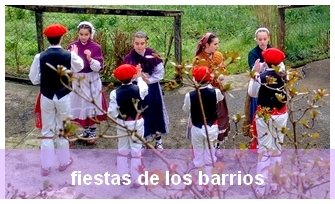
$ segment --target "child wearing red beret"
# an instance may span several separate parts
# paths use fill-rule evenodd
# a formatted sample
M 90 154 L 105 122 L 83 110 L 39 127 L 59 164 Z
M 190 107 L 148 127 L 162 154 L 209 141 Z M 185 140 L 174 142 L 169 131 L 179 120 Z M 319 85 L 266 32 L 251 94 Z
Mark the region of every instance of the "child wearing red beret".
M 279 66 L 285 59 L 285 54 L 280 50 L 276 48 L 267 48 L 262 54 L 265 64 L 265 71 L 260 74 L 260 67 L 255 67 L 256 73 L 255 78 L 250 80 L 248 90 L 248 94 L 252 97 L 257 97 L 257 109 L 253 123 L 255 127 L 254 131 L 257 133 L 258 149 L 258 153 L 263 154 L 262 158 L 259 159 L 257 166 L 257 174 L 262 174 L 265 181 L 266 182 L 268 178 L 268 167 L 274 168 L 275 164 L 281 162 L 280 152 L 283 150 L 281 146 L 284 140 L 284 134 L 280 131 L 286 127 L 288 118 L 286 99 L 287 101 L 287 95 L 285 91 L 285 70 L 280 70 L 279 72 L 275 71 L 274 66 Z M 264 197 L 267 184 L 265 183 L 256 187 L 256 190 L 259 197 Z M 269 112 L 271 116 L 270 120 L 265 121 L 261 113 L 264 108 L 269 108 Z M 267 84 L 267 77 L 273 77 L 276 83 Z M 283 98 L 280 102 L 277 98 L 278 94 L 282 94 Z M 277 186 L 271 185 L 272 191 L 277 191 Z M 279 73 L 283 72 L 283 74 Z
M 209 139 L 209 144 L 207 140 L 205 125 L 203 120 L 203 116 L 201 111 L 200 102 L 198 94 L 196 90 L 190 92 L 185 94 L 184 103 L 182 109 L 187 113 L 189 113 L 191 118 L 192 126 L 190 130 L 191 134 L 191 141 L 193 148 L 194 159 L 193 160 L 195 167 L 200 168 L 204 167 L 207 174 L 211 175 L 212 162 L 211 155 L 213 156 L 214 162 L 216 161 L 215 148 L 213 143 L 217 138 L 219 133 L 218 124 L 218 117 L 216 105 L 221 101 L 222 101 L 224 97 L 219 89 L 214 87 L 209 83 L 212 79 L 211 72 L 208 67 L 204 66 L 197 66 L 192 70 L 192 74 L 195 80 L 201 85 L 199 89 L 200 93 L 206 121 Z M 211 145 L 211 153 L 210 153 L 208 144 Z
M 221 52 L 218 51 L 219 45 L 219 38 L 215 34 L 208 32 L 202 37 L 198 43 L 193 61 L 194 66 L 204 65 L 208 67 L 213 70 L 219 67 L 223 68 L 224 66 L 225 60 Z M 215 146 L 216 150 L 215 153 L 216 157 L 220 159 L 224 156 L 222 148 L 225 141 L 227 141 L 230 130 L 230 120 L 228 107 L 226 97 L 217 104 L 218 123 L 219 131 L 217 142 Z M 225 90 L 223 90 L 220 84 L 223 78 L 223 74 L 221 76 L 212 80 L 211 84 L 215 87 L 220 89 L 224 97 L 225 95 Z M 189 139 L 189 130 L 188 128 L 186 134 Z M 188 124 L 190 124 L 190 120 Z
M 51 45 L 44 51 L 35 55 L 34 59 L 30 68 L 29 78 L 34 85 L 40 84 L 40 99 L 36 105 L 41 111 L 41 133 L 43 137 L 51 138 L 49 139 L 42 139 L 40 144 L 41 154 L 41 174 L 45 176 L 49 175 L 54 159 L 54 143 L 52 138 L 55 134 L 58 135 L 60 129 L 63 128 L 63 120 L 64 120 L 71 115 L 70 90 L 61 83 L 61 79 L 65 84 L 69 84 L 68 78 L 64 76 L 61 78 L 58 73 L 45 64 L 48 63 L 55 67 L 62 64 L 67 70 L 80 71 L 84 66 L 83 61 L 77 54 L 78 49 L 74 48 L 71 52 L 66 50 L 61 47 L 61 43 L 63 36 L 67 31 L 67 28 L 60 24 L 52 24 L 45 28 L 44 34 Z M 59 171 L 63 171 L 71 165 L 73 161 L 69 152 L 69 143 L 67 139 L 57 137 L 57 157 L 60 165 L 58 169 Z
M 267 28 L 263 27 L 256 29 L 254 36 L 254 40 L 258 43 L 257 44 L 253 49 L 249 51 L 248 56 L 248 63 L 250 70 L 254 69 L 255 65 L 261 65 L 264 63 L 264 59 L 261 52 L 267 49 L 272 47 L 269 43 L 270 41 L 270 32 Z M 252 98 L 248 93 L 246 96 L 244 111 L 245 111 L 245 120 L 243 126 L 243 132 L 245 136 L 251 136 L 250 133 L 250 125 L 252 125 L 252 123 L 253 117 L 257 108 L 257 98 Z M 257 142 L 255 139 L 251 144 L 249 148 L 252 149 L 257 149 Z M 261 66 L 262 71 L 263 70 L 263 66 Z
M 135 109 L 133 99 L 138 100 L 137 109 L 142 110 L 142 103 L 144 99 L 148 94 L 148 84 L 143 80 L 141 75 L 142 69 L 140 65 L 134 66 L 130 64 L 122 64 L 114 70 L 114 77 L 119 80 L 122 84 L 121 86 L 110 93 L 110 100 L 108 110 L 109 115 L 116 119 L 118 123 L 126 126 L 132 130 L 136 130 L 143 138 L 144 132 L 144 120 L 141 114 L 137 117 L 137 110 Z M 139 187 L 138 181 L 139 173 L 139 167 L 141 164 L 141 152 L 142 142 L 134 136 L 129 135 L 129 137 L 122 137 L 118 138 L 118 146 L 117 169 L 118 175 L 125 176 L 128 172 L 128 161 L 127 163 L 128 154 L 131 153 L 130 175 L 134 186 Z M 127 130 L 118 125 L 117 128 L 117 135 L 121 135 L 128 134 Z M 133 80 L 137 80 L 137 85 L 132 83 Z

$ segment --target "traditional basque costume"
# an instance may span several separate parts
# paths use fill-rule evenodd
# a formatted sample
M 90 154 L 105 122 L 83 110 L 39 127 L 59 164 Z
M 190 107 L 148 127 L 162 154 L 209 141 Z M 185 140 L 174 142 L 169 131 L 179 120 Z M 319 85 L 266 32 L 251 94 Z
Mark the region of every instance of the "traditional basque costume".
M 84 63 L 84 68 L 80 71 L 74 73 L 74 77 L 81 79 L 72 82 L 73 92 L 71 92 L 71 113 L 73 117 L 73 121 L 78 122 L 85 130 L 81 136 L 94 138 L 96 135 L 96 126 L 95 128 L 96 121 L 103 121 L 107 119 L 107 115 L 98 109 L 91 101 L 93 99 L 98 106 L 107 112 L 107 105 L 106 98 L 99 72 L 104 68 L 104 61 L 101 46 L 97 43 L 92 40 L 93 36 L 93 33 L 91 33 L 91 37 L 86 44 L 82 44 L 79 39 L 73 42 L 68 45 L 68 49 L 70 49 L 72 45 L 76 45 L 78 48 L 78 55 L 83 59 Z M 91 62 L 89 62 L 84 51 L 89 49 L 91 52 Z M 82 22 L 80 25 L 83 23 L 89 25 L 94 32 L 93 26 L 88 22 Z M 94 140 L 88 143 L 93 144 Z
M 58 64 L 63 66 L 68 70 L 80 71 L 83 67 L 83 61 L 76 53 L 65 50 L 59 45 L 51 45 L 47 50 L 35 55 L 33 62 L 30 69 L 29 77 L 33 84 L 40 84 L 40 91 L 41 95 L 39 100 L 40 104 L 37 104 L 41 111 L 41 132 L 42 136 L 51 138 L 49 139 L 42 139 L 40 145 L 41 153 L 42 175 L 47 176 L 50 172 L 51 167 L 54 161 L 54 147 L 53 136 L 58 135 L 61 128 L 63 128 L 63 120 L 64 120 L 71 115 L 71 111 L 70 90 L 61 83 L 61 79 L 66 84 L 70 85 L 67 77 L 63 76 L 62 79 L 57 72 L 49 67 L 46 63 L 50 64 L 57 69 Z M 69 151 L 69 143 L 67 139 L 57 137 L 57 157 L 60 164 L 59 169 L 61 171 L 65 170 L 72 162 Z M 59 38 L 68 31 L 64 26 L 57 24 L 52 24 L 45 29 L 44 33 L 47 38 Z
M 258 153 L 263 155 L 259 160 L 257 166 L 257 173 L 262 175 L 266 181 L 268 178 L 268 167 L 274 167 L 275 164 L 281 162 L 281 158 L 280 153 L 282 149 L 281 145 L 284 140 L 284 135 L 281 131 L 283 127 L 286 127 L 288 118 L 286 99 L 288 99 L 284 89 L 285 76 L 282 76 L 272 68 L 267 68 L 264 72 L 256 75 L 255 79 L 251 79 L 248 88 L 248 94 L 252 97 L 257 98 L 257 109 L 253 120 L 255 128 L 254 130 L 257 134 L 258 148 Z M 285 54 L 281 51 L 275 48 L 270 48 L 262 52 L 265 62 L 270 67 L 273 65 L 278 66 L 285 58 Z M 268 112 L 270 113 L 271 117 L 269 120 L 265 121 L 261 114 L 264 108 L 269 108 Z M 260 195 L 264 195 L 266 183 L 262 184 L 264 185 L 257 186 L 257 191 Z M 276 83 L 271 84 L 267 84 L 267 77 L 272 77 L 276 79 Z M 282 101 L 277 100 L 276 94 L 282 94 L 284 97 Z M 271 190 L 275 190 L 273 185 Z
M 142 72 L 148 75 L 148 79 L 150 82 L 148 85 L 148 94 L 145 98 L 143 102 L 143 107 L 149 106 L 143 113 L 144 123 L 144 137 L 153 136 L 162 134 L 163 135 L 169 133 L 169 119 L 163 98 L 161 87 L 159 82 L 163 79 L 164 75 L 164 69 L 163 65 L 162 60 L 156 57 L 151 57 L 154 55 L 155 51 L 147 47 L 142 55 L 138 54 L 133 48 L 130 52 L 124 59 L 123 63 L 131 64 L 135 66 L 141 63 Z
M 143 137 L 144 133 L 144 125 L 145 121 L 142 115 L 136 118 L 137 112 L 134 106 L 133 100 L 140 100 L 136 109 L 141 110 L 143 105 L 143 101 L 148 93 L 148 87 L 147 83 L 143 81 L 142 77 L 137 77 L 137 85 L 131 83 L 131 80 L 137 72 L 136 68 L 132 65 L 128 64 L 123 64 L 114 70 L 114 77 L 121 81 L 129 81 L 127 84 L 123 84 L 118 88 L 110 93 L 110 100 L 108 109 L 108 113 L 114 118 L 116 119 L 119 124 L 127 126 L 131 130 L 137 130 L 137 133 Z M 132 183 L 138 183 L 139 167 L 141 164 L 141 152 L 142 142 L 137 137 L 129 135 L 129 137 L 122 137 L 118 138 L 118 146 L 117 169 L 118 175 L 122 176 L 128 173 L 128 161 L 127 163 L 128 154 L 131 153 L 130 171 Z M 118 125 L 117 128 L 117 135 L 122 135 L 127 134 L 127 130 Z

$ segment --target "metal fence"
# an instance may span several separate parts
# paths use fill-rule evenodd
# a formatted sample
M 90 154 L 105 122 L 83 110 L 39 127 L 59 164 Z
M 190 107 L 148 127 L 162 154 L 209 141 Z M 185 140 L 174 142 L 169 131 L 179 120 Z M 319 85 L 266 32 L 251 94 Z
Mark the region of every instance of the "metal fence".
M 5 6 L 5 57 L 6 73 L 14 72 L 16 76 L 21 74 L 26 75 L 34 55 L 45 48 L 48 44 L 42 34 L 43 28 L 49 24 L 57 22 L 66 25 L 70 31 L 65 36 L 62 44 L 65 48 L 67 43 L 77 38 L 77 25 L 82 21 L 89 20 L 96 28 L 95 40 L 101 44 L 106 62 L 106 68 L 102 74 L 105 80 L 110 76 L 110 72 L 129 49 L 131 36 L 136 30 L 144 30 L 149 36 L 149 45 L 165 58 L 174 59 L 178 62 L 182 62 L 181 17 L 184 12 L 176 10 L 154 10 L 95 8 L 88 7 L 26 6 Z M 259 13 L 263 15 L 257 25 L 269 27 L 272 33 L 272 39 L 271 43 L 285 51 L 288 64 L 299 66 L 315 60 L 330 58 L 330 5 L 301 6 L 297 5 L 294 6 L 278 6 L 264 13 L 265 6 L 258 6 Z M 184 31 L 183 38 L 188 39 L 190 34 Z M 186 27 L 193 27 L 184 22 Z M 248 20 L 254 21 L 254 17 Z
M 278 38 L 279 46 L 287 55 L 287 60 L 291 62 L 296 62 L 297 64 L 306 62 L 306 60 L 311 61 L 328 58 L 330 57 L 330 5 L 317 5 L 307 6 L 297 5 L 295 6 L 278 6 Z
M 108 76 L 103 75 L 111 75 L 111 69 L 118 65 L 124 56 L 132 47 L 131 37 L 133 33 L 139 30 L 145 31 L 149 37 L 148 46 L 152 47 L 164 58 L 169 57 L 181 63 L 181 16 L 183 12 L 174 10 L 170 11 L 164 10 L 147 10 L 98 8 L 76 7 L 36 6 L 6 6 L 6 27 L 5 31 L 6 41 L 6 46 L 5 50 L 6 56 L 6 67 L 23 73 L 27 71 L 35 54 L 45 49 L 48 44 L 46 40 L 43 36 L 43 29 L 48 25 L 52 23 L 60 23 L 64 25 L 68 28 L 68 33 L 63 37 L 62 46 L 66 48 L 68 43 L 77 39 L 77 25 L 82 21 L 89 21 L 94 25 L 96 32 L 94 39 L 102 46 L 105 62 L 105 69 L 102 74 L 104 79 L 108 80 Z

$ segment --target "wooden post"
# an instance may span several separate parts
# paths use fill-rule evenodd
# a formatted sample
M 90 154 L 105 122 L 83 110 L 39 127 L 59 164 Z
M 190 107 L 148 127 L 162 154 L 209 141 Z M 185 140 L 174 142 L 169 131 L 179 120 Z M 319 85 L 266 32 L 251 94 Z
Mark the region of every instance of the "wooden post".
M 179 65 L 180 64 L 182 63 L 182 49 L 181 32 L 181 15 L 178 15 L 174 17 L 174 32 L 175 50 L 175 58 Z
M 44 51 L 44 46 L 43 29 L 43 13 L 38 11 L 35 11 L 36 26 L 37 38 L 38 48 L 38 52 L 40 52 Z
M 277 38 L 278 48 L 284 52 L 285 52 L 285 35 L 286 31 L 285 26 L 285 8 L 278 8 L 278 31 Z

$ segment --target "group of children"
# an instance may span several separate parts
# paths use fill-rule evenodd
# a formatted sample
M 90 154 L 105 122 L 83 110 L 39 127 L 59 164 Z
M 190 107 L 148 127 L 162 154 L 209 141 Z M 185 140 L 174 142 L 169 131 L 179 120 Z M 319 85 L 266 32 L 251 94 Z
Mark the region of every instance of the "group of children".
M 76 121 L 80 123 L 85 129 L 82 136 L 95 137 L 95 130 L 94 123 L 88 119 L 94 116 L 99 116 L 102 121 L 106 117 L 101 111 L 97 113 L 91 102 L 79 98 L 78 94 L 89 95 L 92 91 L 91 82 L 83 85 L 72 83 L 73 93 L 61 84 L 57 73 L 47 67 L 46 62 L 56 67 L 61 64 L 68 69 L 72 69 L 77 76 L 83 76 L 94 84 L 92 96 L 103 109 L 120 124 L 124 124 L 131 129 L 135 128 L 138 134 L 147 139 L 150 135 L 156 139 L 155 148 L 161 152 L 163 148 L 161 135 L 169 132 L 169 121 L 159 82 L 164 77 L 164 67 L 161 59 L 155 56 L 155 51 L 146 46 L 148 38 L 144 32 L 138 31 L 133 38 L 134 48 L 126 55 L 122 64 L 114 70 L 113 76 L 123 84 L 110 93 L 110 101 L 108 107 L 103 92 L 99 72 L 103 67 L 103 60 L 100 46 L 93 41 L 94 27 L 88 22 L 83 22 L 78 26 L 79 40 L 70 44 L 67 50 L 62 49 L 60 45 L 62 37 L 68 29 L 59 24 L 50 25 L 43 31 L 51 45 L 47 50 L 35 56 L 29 76 L 33 84 L 40 84 L 41 90 L 42 135 L 51 139 L 41 139 L 41 152 L 42 162 L 41 173 L 45 176 L 49 174 L 51 168 L 54 148 L 52 138 L 54 134 L 51 130 L 56 130 L 62 127 L 62 120 L 74 113 Z M 192 73 L 194 82 L 199 85 L 199 90 L 194 90 L 186 94 L 182 108 L 189 115 L 188 132 L 190 136 L 194 155 L 193 162 L 196 168 L 206 167 L 211 168 L 212 161 L 216 161 L 216 157 L 222 157 L 224 152 L 220 148 L 227 137 L 230 130 L 228 107 L 225 96 L 225 91 L 222 87 L 223 76 L 215 77 L 213 73 L 216 67 L 225 68 L 223 56 L 218 50 L 219 39 L 213 33 L 208 33 L 199 41 L 193 63 Z M 278 133 L 277 129 L 286 125 L 287 119 L 286 104 L 276 101 L 276 94 L 285 92 L 282 91 L 284 83 L 283 77 L 275 71 L 274 66 L 282 66 L 286 56 L 281 50 L 268 46 L 269 32 L 266 28 L 261 28 L 256 31 L 255 36 L 258 46 L 250 52 L 249 57 L 250 66 L 256 71 L 255 78 L 251 79 L 248 88 L 248 95 L 253 106 L 253 111 L 250 115 L 250 124 L 253 123 L 257 137 L 258 151 L 261 152 L 270 149 L 281 149 L 283 135 Z M 127 157 L 131 153 L 131 174 L 135 184 L 139 175 L 138 168 L 141 163 L 142 152 L 146 147 L 137 137 L 119 137 L 118 142 L 117 170 L 120 175 L 128 173 Z M 60 163 L 59 170 L 63 171 L 74 162 L 69 155 L 69 145 L 66 139 L 58 138 L 58 144 L 62 149 L 58 157 Z M 274 128 L 268 126 L 268 122 L 254 113 L 255 108 L 259 110 L 269 106 Z M 271 165 L 268 160 L 258 162 L 257 171 L 262 172 L 265 166 Z M 266 85 L 266 79 L 269 75 L 277 79 L 277 83 Z M 121 135 L 128 132 L 121 126 L 117 126 L 117 134 Z M 138 111 L 144 107 L 148 107 L 140 115 Z M 259 193 L 264 194 L 261 187 Z M 136 107 L 133 100 L 137 100 Z M 68 79 L 63 78 L 66 84 Z M 70 94 L 75 96 L 70 99 Z M 213 144 L 216 139 L 218 143 Z
M 217 148 L 226 140 L 230 129 L 227 105 L 225 98 L 225 92 L 222 88 L 221 84 L 223 80 L 223 76 L 215 77 L 213 73 L 216 68 L 224 68 L 224 64 L 222 54 L 217 51 L 218 47 L 218 39 L 213 33 L 207 33 L 199 42 L 192 70 L 192 75 L 195 83 L 199 85 L 199 90 L 194 90 L 186 94 L 182 108 L 190 117 L 188 132 L 190 136 L 193 150 L 193 164 L 199 169 L 205 168 L 206 172 L 211 173 L 212 164 L 217 158 L 221 156 L 221 149 Z M 256 106 L 259 111 L 267 106 L 272 117 L 269 127 L 269 121 L 266 121 L 260 116 L 253 114 L 253 121 L 256 135 L 260 136 L 257 139 L 259 153 L 271 150 L 281 150 L 284 135 L 280 131 L 281 128 L 286 126 L 288 116 L 286 110 L 286 103 L 280 102 L 276 99 L 276 94 L 284 94 L 284 102 L 286 99 L 284 88 L 285 76 L 275 71 L 275 66 L 280 66 L 279 72 L 284 73 L 284 66 L 285 54 L 278 49 L 268 47 L 268 39 L 266 39 L 266 44 L 261 53 L 262 59 L 256 58 L 253 67 L 256 73 L 254 78 L 249 81 L 248 94 L 257 101 Z M 125 76 L 129 65 L 122 65 L 114 71 L 114 76 L 122 82 L 122 86 L 111 93 L 115 93 L 126 88 L 135 86 L 128 80 L 135 79 L 139 80 L 138 86 L 135 92 L 129 92 L 127 101 L 130 105 L 133 98 L 139 98 L 140 91 L 146 89 L 141 85 L 143 79 L 140 77 L 138 72 L 136 76 L 128 75 L 127 81 L 123 81 L 123 76 L 115 75 L 124 69 Z M 275 162 L 280 162 L 280 156 L 277 155 L 273 157 L 267 153 L 263 157 L 258 163 L 257 172 L 262 173 L 265 179 L 267 179 L 267 172 L 263 170 L 268 166 L 274 165 Z M 117 115 L 114 108 L 124 106 L 125 102 L 119 102 L 115 99 L 111 101 L 111 105 L 115 118 Z M 137 154 L 133 147 L 129 145 L 134 153 L 135 159 L 142 154 L 138 151 L 140 146 L 133 141 L 128 142 L 137 144 Z M 266 78 L 270 76 L 276 78 L 276 83 L 271 84 L 267 84 Z M 257 193 L 263 196 L 265 184 L 257 188 Z M 126 168 L 126 160 L 125 155 L 118 155 L 122 158 L 124 165 L 120 170 Z M 269 36 L 268 29 L 263 28 L 256 31 L 256 37 L 258 32 L 266 30 Z M 201 60 L 207 63 L 198 63 Z M 142 118 L 138 121 L 141 125 Z M 213 145 L 215 140 L 219 141 Z M 135 66 L 131 68 L 135 71 Z M 136 166 L 131 166 L 136 169 Z M 202 104 L 201 108 L 200 100 Z
M 96 136 L 96 120 L 102 121 L 106 120 L 108 113 L 112 115 L 114 106 L 113 101 L 113 92 L 111 93 L 109 108 L 108 106 L 99 73 L 104 67 L 104 61 L 101 46 L 93 40 L 95 29 L 90 22 L 84 21 L 77 26 L 78 32 L 78 39 L 68 44 L 67 51 L 61 47 L 63 36 L 67 32 L 67 28 L 60 24 L 52 24 L 45 28 L 44 33 L 50 44 L 47 50 L 35 55 L 33 62 L 30 69 L 29 77 L 33 84 L 40 84 L 40 92 L 37 98 L 35 110 L 38 124 L 35 125 L 41 129 L 42 138 L 40 147 L 41 151 L 41 174 L 45 176 L 49 175 L 53 161 L 54 155 L 54 149 L 53 136 L 58 135 L 63 126 L 63 122 L 67 117 L 71 116 L 72 120 L 80 124 L 85 129 L 79 136 L 91 139 L 86 142 L 94 145 Z M 169 132 L 168 126 L 169 120 L 163 99 L 162 92 L 159 82 L 164 77 L 164 69 L 162 60 L 154 57 L 155 51 L 146 46 L 148 38 L 144 32 L 139 31 L 135 33 L 133 40 L 134 48 L 125 56 L 123 64 L 141 71 L 140 76 L 136 77 L 137 86 L 141 85 L 140 78 L 147 85 L 145 95 L 141 96 L 141 105 L 148 107 L 142 114 L 140 118 L 143 118 L 143 131 L 142 135 L 146 138 L 151 136 L 155 138 L 155 147 L 159 152 L 163 151 L 162 139 L 161 135 Z M 70 157 L 69 144 L 67 140 L 63 138 L 57 138 L 58 158 L 60 165 L 58 170 L 63 171 L 73 163 L 73 159 Z M 127 101 L 129 97 L 136 98 L 137 95 L 129 95 L 127 90 L 126 94 L 121 95 L 117 94 L 118 98 L 115 102 L 118 107 L 127 104 L 121 111 L 128 115 L 130 105 Z M 69 82 L 68 78 L 64 76 L 60 77 L 58 73 L 50 68 L 47 63 L 56 68 L 61 64 L 65 70 L 72 71 L 72 76 L 78 80 Z M 121 138 L 118 142 L 118 148 L 120 152 L 126 143 Z M 123 70 L 114 77 L 124 83 Z M 135 118 L 127 116 L 126 121 L 131 121 Z M 63 83 L 71 87 L 72 91 L 63 85 Z M 141 144 L 141 149 L 145 149 L 146 146 Z M 115 70 L 122 70 L 121 67 Z M 126 75 L 133 72 L 129 71 Z M 124 119 L 119 116 L 118 119 Z M 121 151 L 119 155 L 123 155 Z M 96 105 L 102 109 L 97 108 Z

